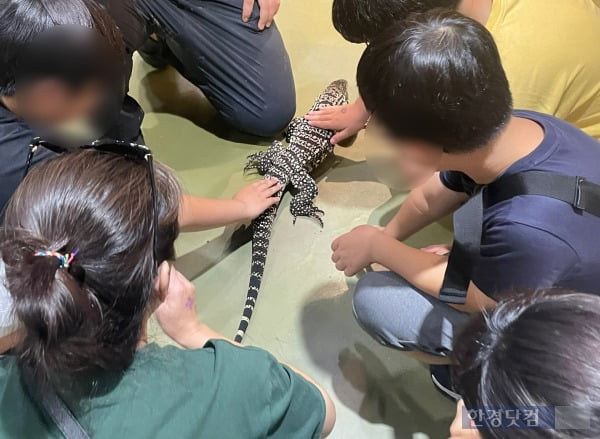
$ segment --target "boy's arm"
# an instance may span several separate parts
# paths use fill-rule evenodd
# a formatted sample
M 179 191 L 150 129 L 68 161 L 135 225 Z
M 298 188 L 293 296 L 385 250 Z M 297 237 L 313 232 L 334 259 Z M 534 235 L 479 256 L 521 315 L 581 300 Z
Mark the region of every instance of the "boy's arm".
M 386 234 L 399 240 L 403 241 L 428 225 L 442 218 L 457 209 L 463 203 L 468 200 L 468 195 L 464 193 L 454 191 L 448 188 L 442 183 L 439 173 L 436 173 L 425 183 L 412 190 L 405 201 L 401 206 L 397 213 L 384 229 Z
M 254 219 L 271 206 L 278 203 L 280 199 L 274 196 L 282 189 L 277 180 L 261 180 L 245 187 L 231 199 L 214 199 L 202 198 L 184 194 L 180 203 L 179 224 L 182 231 L 190 232 L 220 227 L 235 223 Z
M 442 285 L 447 265 L 447 257 L 423 251 L 409 246 L 388 235 L 378 228 L 371 226 L 360 226 L 349 233 L 338 238 L 332 244 L 333 254 L 332 258 L 338 270 L 343 271 L 348 276 L 352 276 L 372 263 L 377 263 L 398 274 L 411 284 L 420 290 L 434 297 L 439 297 L 439 291 Z M 466 305 L 454 307 L 463 312 L 474 312 L 496 304 L 493 300 L 483 294 L 479 288 L 471 282 L 468 292 Z
M 448 257 L 422 251 L 409 246 L 383 233 L 378 233 L 372 238 L 372 260 L 397 273 L 418 289 L 434 297 L 438 297 L 444 278 L 448 262 Z M 469 286 L 466 303 L 462 306 L 458 305 L 454 308 L 464 312 L 476 312 L 482 309 L 495 306 L 495 302 L 481 291 L 472 281 Z

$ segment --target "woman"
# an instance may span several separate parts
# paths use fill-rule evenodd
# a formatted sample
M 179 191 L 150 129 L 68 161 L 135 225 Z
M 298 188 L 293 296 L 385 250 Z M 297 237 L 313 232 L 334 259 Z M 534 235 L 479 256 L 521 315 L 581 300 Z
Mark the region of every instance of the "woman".
M 12 298 L 15 312 L 22 325 L 22 336 L 14 355 L 0 359 L 0 437 L 45 437 L 57 435 L 56 426 L 49 423 L 25 389 L 22 372 L 31 370 L 33 387 L 41 392 L 52 389 L 67 405 L 87 433 L 94 438 L 128 437 L 133 438 L 316 438 L 327 435 L 334 425 L 335 411 L 329 396 L 309 377 L 277 361 L 264 350 L 236 346 L 197 321 L 194 286 L 173 267 L 174 241 L 178 234 L 178 213 L 181 194 L 175 178 L 162 165 L 155 165 L 155 191 L 151 189 L 149 168 L 144 161 L 111 153 L 89 150 L 63 155 L 32 170 L 8 205 L 0 246 L 5 272 L 4 283 Z M 159 324 L 170 338 L 187 350 L 147 343 L 147 320 L 155 310 Z M 154 229 L 154 212 L 158 220 Z
M 600 438 L 600 296 L 556 290 L 522 297 L 501 304 L 488 317 L 481 315 L 472 320 L 455 347 L 457 363 L 456 380 L 464 401 L 458 404 L 457 416 L 451 428 L 451 439 L 535 439 Z M 469 411 L 462 410 L 465 404 Z

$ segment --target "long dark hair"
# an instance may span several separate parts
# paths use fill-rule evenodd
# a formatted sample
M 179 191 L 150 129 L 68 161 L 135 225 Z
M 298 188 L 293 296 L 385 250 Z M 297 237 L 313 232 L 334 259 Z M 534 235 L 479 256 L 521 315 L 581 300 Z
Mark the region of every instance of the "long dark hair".
M 457 362 L 456 383 L 468 408 L 570 407 L 572 420 L 581 421 L 592 428 L 579 430 L 527 429 L 481 429 L 481 436 L 486 439 L 551 439 L 600 437 L 600 297 L 559 290 L 537 293 L 526 293 L 501 304 L 489 315 L 482 314 L 475 317 L 470 323 L 456 343 L 454 354 Z
M 32 170 L 16 192 L 7 206 L 4 229 L 0 240 L 0 251 L 6 266 L 6 285 L 13 299 L 16 315 L 25 327 L 25 335 L 17 350 L 21 365 L 33 369 L 40 383 L 52 383 L 62 376 L 99 370 L 123 371 L 131 364 L 140 335 L 141 327 L 152 305 L 157 264 L 174 257 L 174 241 L 178 234 L 179 185 L 169 170 L 159 164 L 155 165 L 159 224 L 156 262 L 153 257 L 151 227 L 153 207 L 147 164 L 117 155 L 92 151 L 83 151 L 63 155 Z M 68 270 L 59 268 L 60 261 L 53 257 L 36 257 L 34 253 L 45 250 L 67 253 L 80 250 Z

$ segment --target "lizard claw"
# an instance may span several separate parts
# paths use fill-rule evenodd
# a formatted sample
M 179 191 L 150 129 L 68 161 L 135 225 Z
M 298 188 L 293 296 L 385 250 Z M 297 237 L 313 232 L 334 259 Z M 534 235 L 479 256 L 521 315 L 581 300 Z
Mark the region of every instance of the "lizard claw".
M 320 209 L 313 205 L 305 206 L 296 206 L 292 205 L 291 207 L 293 218 L 293 223 L 295 224 L 298 217 L 305 217 L 313 219 L 317 221 L 321 227 L 324 227 L 324 223 L 322 217 L 325 213 Z

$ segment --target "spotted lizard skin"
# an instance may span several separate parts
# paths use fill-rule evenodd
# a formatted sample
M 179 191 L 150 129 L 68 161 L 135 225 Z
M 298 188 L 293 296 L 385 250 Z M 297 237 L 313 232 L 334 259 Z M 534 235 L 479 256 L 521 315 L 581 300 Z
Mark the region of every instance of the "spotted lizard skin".
M 314 219 L 323 227 L 322 217 L 323 212 L 314 205 L 312 200 L 318 195 L 318 188 L 310 173 L 322 163 L 333 151 L 334 147 L 330 141 L 335 131 L 312 127 L 304 117 L 293 119 L 286 132 L 287 147 L 277 140 L 265 151 L 250 155 L 245 170 L 256 169 L 265 179 L 276 178 L 282 185 L 282 189 L 276 196 L 281 197 L 288 188 L 295 189 L 290 205 L 290 210 L 295 222 L 298 217 L 308 217 Z M 272 229 L 278 207 L 274 205 L 253 221 L 252 256 L 251 271 L 247 298 L 243 314 L 235 340 L 241 342 L 246 332 L 255 307 L 262 281 Z M 326 107 L 343 105 L 348 103 L 347 81 L 339 80 L 330 84 L 316 100 L 311 111 Z

